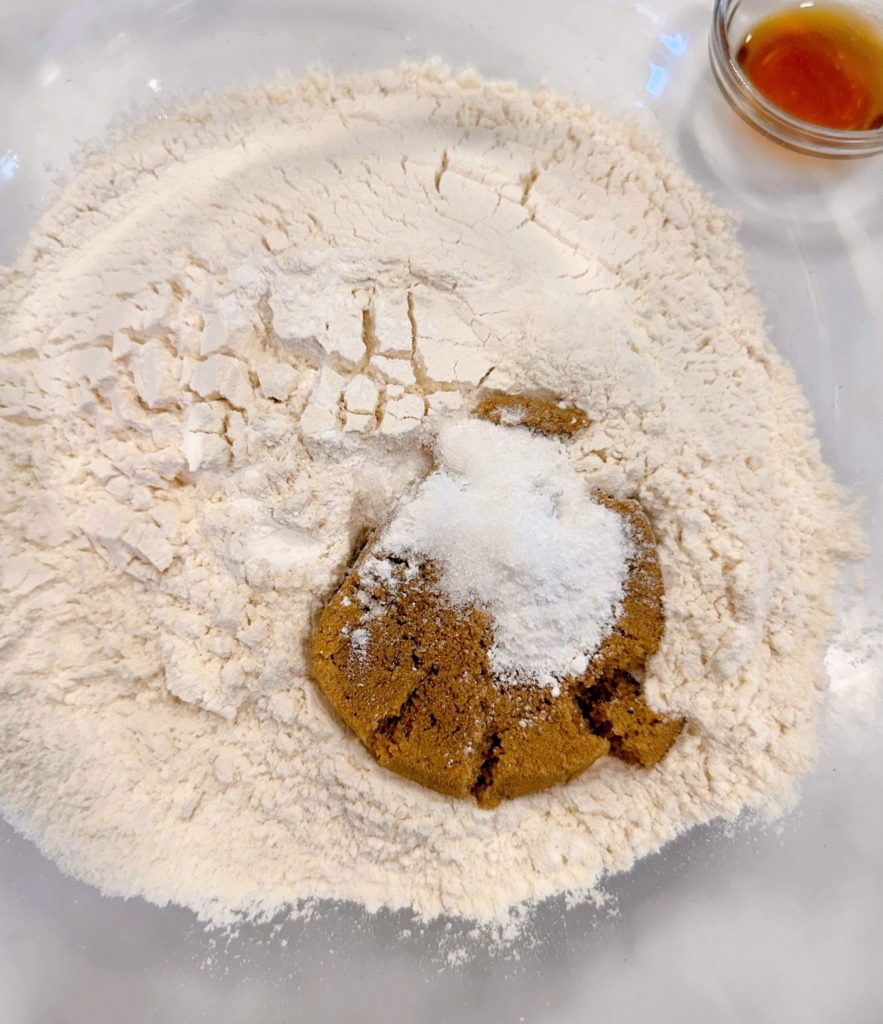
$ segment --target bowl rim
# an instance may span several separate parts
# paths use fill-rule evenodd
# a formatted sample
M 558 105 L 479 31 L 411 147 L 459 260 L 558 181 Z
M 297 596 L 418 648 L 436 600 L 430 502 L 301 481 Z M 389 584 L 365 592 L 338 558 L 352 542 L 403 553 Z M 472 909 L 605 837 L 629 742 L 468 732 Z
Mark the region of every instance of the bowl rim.
M 715 0 L 712 27 L 709 37 L 709 56 L 714 77 L 724 96 L 736 112 L 759 131 L 778 142 L 800 152 L 823 157 L 858 157 L 883 152 L 883 126 L 874 129 L 850 130 L 825 127 L 794 117 L 770 101 L 752 84 L 735 59 L 729 36 L 730 23 L 743 0 Z

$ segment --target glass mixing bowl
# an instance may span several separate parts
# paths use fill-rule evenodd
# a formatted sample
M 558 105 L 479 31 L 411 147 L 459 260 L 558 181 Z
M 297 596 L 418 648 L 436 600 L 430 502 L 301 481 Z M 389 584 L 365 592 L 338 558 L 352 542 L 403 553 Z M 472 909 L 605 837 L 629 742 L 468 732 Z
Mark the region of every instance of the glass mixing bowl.
M 820 762 L 803 785 L 799 810 L 772 828 L 693 830 L 627 874 L 606 881 L 604 908 L 555 899 L 536 909 L 524 938 L 500 958 L 477 951 L 465 964 L 457 961 L 463 931 L 445 919 L 421 930 L 405 915 L 368 916 L 352 905 L 322 905 L 311 919 L 251 925 L 232 935 L 207 934 L 188 910 L 108 897 L 68 876 L 0 821 L 0 1020 L 23 1024 L 212 1022 L 218 1024 L 366 1021 L 477 1024 L 575 1024 L 591 1017 L 687 1024 L 740 1020 L 821 1024 L 878 1021 L 883 989 L 878 963 L 883 937 L 883 821 L 874 811 L 883 783 L 883 709 L 876 697 L 881 665 L 872 655 L 883 606 L 883 439 L 879 402 L 883 389 L 883 195 L 875 162 L 818 160 L 770 143 L 732 112 L 713 81 L 706 54 L 710 5 L 696 0 L 546 0 L 542 5 L 490 0 L 0 0 L 0 262 L 10 262 L 75 154 L 121 119 L 163 116 L 163 104 L 205 89 L 222 89 L 321 63 L 340 73 L 439 55 L 452 65 L 580 95 L 614 114 L 651 121 L 694 179 L 741 219 L 740 237 L 773 341 L 790 362 L 813 408 L 824 453 L 845 487 L 864 500 L 872 553 L 866 565 L 873 607 L 853 612 L 847 626 L 860 641 L 831 646 L 831 690 Z

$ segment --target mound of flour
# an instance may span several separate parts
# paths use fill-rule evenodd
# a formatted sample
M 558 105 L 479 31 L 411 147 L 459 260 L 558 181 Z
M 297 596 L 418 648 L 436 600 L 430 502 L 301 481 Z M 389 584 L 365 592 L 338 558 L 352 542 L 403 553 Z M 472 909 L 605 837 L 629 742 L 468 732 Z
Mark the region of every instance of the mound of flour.
M 204 99 L 146 124 L 85 165 L 37 226 L 18 262 L 0 278 L 0 401 L 2 405 L 2 665 L 0 677 L 0 808 L 66 870 L 110 892 L 184 904 L 216 924 L 324 897 L 497 922 L 519 901 L 588 889 L 602 873 L 621 870 L 692 824 L 787 800 L 794 778 L 810 766 L 836 562 L 857 542 L 814 438 L 809 410 L 790 372 L 768 343 L 728 215 L 710 205 L 680 171 L 629 129 L 550 93 L 534 95 L 428 65 L 339 80 L 322 77 Z M 650 773 L 607 758 L 571 784 L 511 802 L 492 812 L 445 798 L 381 769 L 330 713 L 306 675 L 306 642 L 313 619 L 364 536 L 428 470 L 423 423 L 465 405 L 480 386 L 549 392 L 581 405 L 594 422 L 568 450 L 587 486 L 639 500 L 653 521 L 665 576 L 667 629 L 643 686 L 649 702 L 690 722 L 666 760 Z

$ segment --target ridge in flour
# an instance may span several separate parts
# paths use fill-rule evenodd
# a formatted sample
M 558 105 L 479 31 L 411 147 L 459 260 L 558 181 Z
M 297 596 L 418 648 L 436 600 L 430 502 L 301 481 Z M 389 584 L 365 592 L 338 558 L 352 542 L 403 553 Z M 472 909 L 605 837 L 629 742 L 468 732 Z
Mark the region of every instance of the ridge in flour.
M 144 125 L 88 161 L 35 229 L 0 293 L 0 396 L 4 461 L 0 804 L 7 817 L 65 869 L 108 892 L 182 903 L 216 924 L 326 898 L 501 922 L 518 903 L 588 889 L 603 873 L 621 870 L 690 825 L 784 799 L 814 756 L 816 706 L 837 561 L 854 551 L 857 536 L 815 442 L 809 410 L 789 370 L 768 343 L 733 234 L 733 221 L 632 130 L 561 98 L 426 65 L 338 80 L 322 77 L 204 99 Z M 667 590 L 667 631 L 643 683 L 650 703 L 691 723 L 663 763 L 651 773 L 606 760 L 572 783 L 487 812 L 444 798 L 378 768 L 333 717 L 306 676 L 305 645 L 314 616 L 363 537 L 430 468 L 421 440 L 425 418 L 462 408 L 480 386 L 558 394 L 586 409 L 594 423 L 569 449 L 587 487 L 638 499 L 653 521 Z

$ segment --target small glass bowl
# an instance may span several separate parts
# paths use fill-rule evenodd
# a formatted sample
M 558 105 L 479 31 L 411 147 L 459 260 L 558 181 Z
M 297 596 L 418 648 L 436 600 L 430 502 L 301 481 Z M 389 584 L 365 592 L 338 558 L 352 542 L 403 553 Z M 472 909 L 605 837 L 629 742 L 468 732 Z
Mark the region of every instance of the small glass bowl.
M 748 30 L 761 19 L 786 7 L 788 3 L 778 0 L 715 0 L 712 28 L 709 41 L 710 58 L 713 74 L 723 94 L 735 111 L 756 129 L 777 142 L 799 152 L 823 157 L 846 158 L 872 155 L 883 151 L 883 127 L 870 130 L 841 130 L 816 125 L 791 116 L 764 97 L 751 83 L 736 60 L 736 54 Z M 868 4 L 857 5 L 856 9 L 866 15 L 879 16 L 882 10 L 879 0 Z

